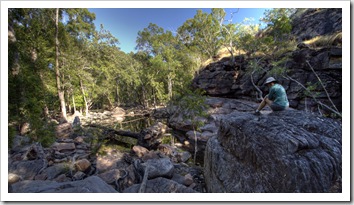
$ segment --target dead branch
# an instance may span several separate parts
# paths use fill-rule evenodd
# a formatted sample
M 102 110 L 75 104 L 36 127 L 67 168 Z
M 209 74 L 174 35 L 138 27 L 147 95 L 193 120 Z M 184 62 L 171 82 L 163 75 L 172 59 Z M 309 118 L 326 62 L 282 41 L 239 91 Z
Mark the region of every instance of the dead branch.
M 322 81 L 317 74 L 309 62 L 310 61 L 306 61 L 309 66 L 310 67 L 312 71 L 315 75 L 320 83 L 325 92 L 327 96 L 327 97 L 331 103 L 333 107 L 336 111 L 338 114 L 339 112 L 335 105 L 331 99 L 327 90 L 323 84 Z
M 147 164 L 147 165 L 144 172 L 144 176 L 138 192 L 139 193 L 145 193 L 147 181 L 149 172 L 149 164 Z
M 325 104 L 317 100 L 317 99 L 308 88 L 306 88 L 303 84 L 287 75 L 283 75 L 284 78 L 290 80 L 294 81 L 295 82 L 308 92 L 316 103 L 328 109 L 339 116 L 342 117 L 342 115 L 337 111 Z
M 117 130 L 110 128 L 104 127 L 99 125 L 93 124 L 88 125 L 91 127 L 93 127 L 97 128 L 102 129 L 106 132 L 108 133 L 112 133 L 117 135 L 129 137 L 136 139 L 141 139 L 142 137 L 143 139 L 142 134 L 128 131 L 121 130 Z

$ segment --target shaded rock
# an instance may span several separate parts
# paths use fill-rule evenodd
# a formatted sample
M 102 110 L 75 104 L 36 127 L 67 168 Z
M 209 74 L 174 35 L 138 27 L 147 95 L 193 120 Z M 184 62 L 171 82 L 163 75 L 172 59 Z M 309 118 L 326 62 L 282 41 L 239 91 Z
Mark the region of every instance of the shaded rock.
M 152 116 L 155 118 L 160 119 L 164 118 L 168 118 L 170 115 L 168 108 L 164 107 L 160 107 L 162 108 L 157 108 L 153 110 Z
M 27 180 L 31 180 L 43 169 L 47 166 L 47 161 L 44 159 L 39 159 L 37 160 L 30 160 L 20 161 L 16 161 L 9 165 L 9 173 L 15 174 L 19 175 L 22 179 Z
M 146 167 L 148 164 L 150 168 L 149 169 L 148 179 L 151 179 L 159 177 L 163 177 L 170 178 L 173 176 L 174 168 L 173 164 L 172 163 L 169 158 L 162 158 L 158 159 L 152 159 L 145 161 L 147 162 L 142 163 L 142 167 Z
M 46 179 L 51 180 L 59 176 L 59 175 L 67 173 L 70 169 L 70 168 L 69 164 L 63 163 L 59 163 L 61 164 L 54 164 L 54 165 L 47 168 L 43 171 L 43 173 L 46 177 Z
M 212 133 L 216 133 L 218 129 L 215 124 L 214 121 L 213 123 L 209 123 L 201 127 L 200 130 L 204 132 L 204 131 L 208 131 Z
M 83 180 L 76 181 L 59 183 L 54 181 L 45 181 L 37 180 L 35 181 L 27 180 L 16 183 L 12 185 L 12 192 L 17 193 L 118 193 L 111 186 L 106 183 L 100 178 L 96 176 L 90 176 Z
M 73 119 L 73 124 L 71 125 L 76 126 L 80 126 L 81 124 L 81 122 L 79 116 L 75 116 L 74 121 Z
M 158 122 L 153 125 L 141 131 L 140 134 L 143 136 L 138 138 L 138 145 L 145 147 L 149 149 L 157 149 L 158 145 L 161 143 L 163 135 L 166 131 L 167 130 L 167 126 L 164 124 L 160 122 Z
M 180 184 L 184 184 L 184 177 L 182 175 L 175 173 L 174 173 L 171 179 L 172 180 Z
M 198 193 L 192 189 L 187 187 L 172 180 L 171 180 L 165 178 L 160 177 L 147 181 L 145 192 L 148 193 Z M 136 184 L 124 190 L 124 193 L 138 193 L 141 184 Z
M 112 169 L 114 170 L 110 170 L 106 172 L 99 174 L 98 176 L 107 183 L 110 184 L 114 183 L 114 182 L 122 176 L 121 171 L 118 169 Z
M 79 171 L 77 172 L 76 172 L 72 178 L 74 179 L 72 180 L 82 180 L 86 175 L 86 174 L 80 171 Z
M 158 154 L 158 152 L 151 150 L 142 157 L 142 160 L 145 162 L 151 159 L 158 159 L 160 158 Z
M 76 148 L 74 143 L 60 143 L 56 142 L 52 145 L 52 149 L 56 150 L 60 152 L 62 151 L 66 151 L 70 150 L 71 151 L 76 149 L 74 148 Z
M 184 162 L 188 161 L 191 157 L 192 156 L 191 153 L 187 152 L 189 151 L 185 151 L 181 153 L 178 153 L 177 156 L 178 162 Z
M 310 8 L 308 9 L 300 9 L 294 14 L 292 18 L 293 22 L 292 32 L 300 41 L 307 40 L 320 35 L 328 35 L 342 30 L 342 9 L 338 8 L 327 8 L 329 9 L 324 8 L 320 9 L 321 8 L 315 9 Z
M 62 182 L 66 182 L 73 181 L 64 174 L 59 175 L 56 179 L 55 177 L 54 181 L 61 183 Z
M 15 150 L 20 150 L 23 146 L 28 145 L 29 145 L 30 141 L 30 138 L 26 136 L 24 136 L 16 135 L 13 140 L 12 145 L 12 149 Z
M 282 112 L 274 112 L 257 117 L 250 113 L 235 113 L 225 116 L 221 121 L 218 136 L 212 138 L 208 141 L 205 153 L 205 179 L 208 192 L 257 192 L 262 193 L 325 192 L 329 191 L 334 181 L 341 177 L 341 139 L 342 135 L 341 124 L 337 121 L 303 112 L 292 110 L 287 110 Z
M 183 184 L 187 186 L 189 186 L 194 182 L 193 178 L 191 174 L 188 174 L 184 176 L 184 183 Z

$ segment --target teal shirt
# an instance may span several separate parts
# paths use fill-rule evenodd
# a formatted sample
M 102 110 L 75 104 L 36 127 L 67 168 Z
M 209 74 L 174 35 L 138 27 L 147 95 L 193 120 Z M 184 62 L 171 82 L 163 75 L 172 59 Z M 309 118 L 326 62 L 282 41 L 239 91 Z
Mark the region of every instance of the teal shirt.
M 288 107 L 289 105 L 288 99 L 284 87 L 279 84 L 274 84 L 270 89 L 268 96 L 268 99 L 272 100 L 275 103 L 279 105 L 284 107 Z

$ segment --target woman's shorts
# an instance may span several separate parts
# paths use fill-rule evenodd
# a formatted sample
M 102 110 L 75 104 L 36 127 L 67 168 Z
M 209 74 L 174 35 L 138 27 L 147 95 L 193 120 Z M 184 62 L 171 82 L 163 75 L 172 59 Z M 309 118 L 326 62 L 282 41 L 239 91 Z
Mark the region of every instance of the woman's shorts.
M 286 109 L 286 107 L 285 107 L 273 102 L 273 104 L 272 102 L 270 106 L 273 111 L 281 111 Z

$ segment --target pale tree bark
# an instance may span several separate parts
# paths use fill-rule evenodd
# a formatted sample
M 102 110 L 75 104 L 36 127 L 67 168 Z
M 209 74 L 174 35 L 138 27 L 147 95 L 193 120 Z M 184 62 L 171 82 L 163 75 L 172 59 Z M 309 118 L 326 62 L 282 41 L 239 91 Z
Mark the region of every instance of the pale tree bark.
M 85 95 L 85 91 L 83 86 L 82 79 L 80 79 L 80 86 L 82 94 L 84 99 L 85 107 L 85 115 L 88 116 L 89 114 L 89 112 L 87 100 Z
M 169 70 L 168 79 L 168 100 L 171 100 L 173 95 L 173 91 L 172 88 L 173 90 L 172 85 L 173 87 L 172 83 L 172 79 L 170 65 L 168 65 L 168 72 Z
M 56 79 L 58 94 L 59 99 L 61 108 L 61 117 L 65 119 L 67 119 L 66 113 L 66 109 L 65 102 L 64 92 L 61 87 L 60 77 L 59 64 L 59 44 L 58 35 L 59 31 L 58 31 L 59 13 L 59 8 L 57 8 L 56 11 L 55 27 L 56 27 L 55 39 L 56 55 L 56 61 L 55 65 Z
M 76 113 L 76 106 L 75 101 L 74 94 L 72 94 L 72 100 L 73 104 L 74 114 Z

